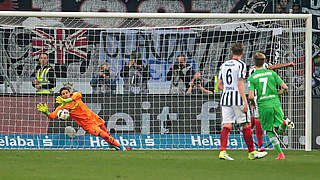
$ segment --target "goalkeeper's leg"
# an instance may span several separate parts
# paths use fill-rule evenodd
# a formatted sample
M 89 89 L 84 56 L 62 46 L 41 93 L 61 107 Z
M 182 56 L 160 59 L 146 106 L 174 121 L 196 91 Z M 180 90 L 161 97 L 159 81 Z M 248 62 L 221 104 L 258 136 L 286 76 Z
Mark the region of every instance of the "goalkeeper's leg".
M 101 131 L 99 135 L 101 137 L 107 142 L 110 144 L 115 146 L 119 148 L 121 147 L 120 143 L 113 138 L 110 134 L 104 131 Z
M 116 149 L 117 150 L 121 150 L 123 151 L 127 150 L 131 150 L 131 148 L 127 148 L 122 145 L 116 140 L 114 139 L 104 125 L 100 126 L 101 129 L 100 136 L 101 137 L 107 142 L 111 145 L 109 146 Z
M 95 136 L 100 136 L 102 138 L 108 143 L 114 146 L 119 148 L 120 150 L 121 148 L 121 146 L 119 142 L 114 139 L 106 129 L 107 128 L 103 128 L 104 125 L 101 126 L 90 124 L 89 125 L 83 126 L 83 130 L 84 129 L 91 134 Z
M 100 127 L 102 131 L 106 132 L 110 137 L 111 135 L 107 129 L 104 125 L 101 125 Z

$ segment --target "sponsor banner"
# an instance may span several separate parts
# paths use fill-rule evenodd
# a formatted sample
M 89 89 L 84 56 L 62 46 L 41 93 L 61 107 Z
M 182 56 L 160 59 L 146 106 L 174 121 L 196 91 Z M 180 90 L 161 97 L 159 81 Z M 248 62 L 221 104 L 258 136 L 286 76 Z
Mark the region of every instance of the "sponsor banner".
M 140 135 L 129 134 L 125 135 L 113 135 L 115 139 L 124 145 L 136 149 L 220 149 L 220 135 L 216 134 L 209 134 L 205 135 L 195 134 L 160 134 Z M 15 148 L 24 149 L 110 149 L 109 144 L 101 138 L 90 135 L 88 136 L 78 136 L 71 138 L 66 135 L 28 135 L 20 134 L 14 135 L 2 134 L 0 137 L 0 149 L 17 149 Z M 239 134 L 229 134 L 228 149 L 245 149 L 246 147 L 243 137 Z M 270 144 L 269 140 L 265 140 L 264 144 Z M 264 139 L 268 139 L 265 136 Z

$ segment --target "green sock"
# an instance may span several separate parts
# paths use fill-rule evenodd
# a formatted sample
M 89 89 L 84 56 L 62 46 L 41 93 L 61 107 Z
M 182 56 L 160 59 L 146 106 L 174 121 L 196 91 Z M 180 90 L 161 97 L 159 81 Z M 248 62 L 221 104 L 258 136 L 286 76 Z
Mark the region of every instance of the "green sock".
M 275 136 L 274 132 L 270 131 L 267 131 L 267 134 L 273 146 L 277 152 L 277 153 L 281 153 L 282 151 L 281 146 L 280 148 L 280 143 L 276 136 Z

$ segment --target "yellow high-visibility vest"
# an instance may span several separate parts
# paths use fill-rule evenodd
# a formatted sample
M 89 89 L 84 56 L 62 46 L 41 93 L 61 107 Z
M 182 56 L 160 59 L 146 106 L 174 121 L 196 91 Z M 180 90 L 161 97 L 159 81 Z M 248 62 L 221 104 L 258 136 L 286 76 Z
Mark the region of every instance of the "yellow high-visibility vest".
M 214 80 L 214 91 L 215 93 L 219 92 L 218 85 L 218 80 L 217 75 L 215 75 Z
M 51 84 L 50 83 L 47 78 L 47 75 L 49 71 L 51 68 L 52 67 L 47 67 L 45 68 L 41 71 L 42 68 L 41 68 L 37 71 L 36 78 L 38 81 L 40 86 L 45 85 Z M 42 89 L 38 89 L 36 93 L 41 94 L 47 94 L 54 93 L 54 88 L 48 89 L 44 89 L 40 88 Z

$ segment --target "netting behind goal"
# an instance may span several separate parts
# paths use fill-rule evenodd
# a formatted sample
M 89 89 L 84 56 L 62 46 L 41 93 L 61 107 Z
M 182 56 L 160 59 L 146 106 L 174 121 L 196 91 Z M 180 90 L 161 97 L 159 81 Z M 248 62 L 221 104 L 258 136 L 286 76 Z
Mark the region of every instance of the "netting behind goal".
M 245 51 L 243 60 L 249 68 L 252 64 L 253 53 L 260 52 L 266 54 L 268 61 L 273 64 L 294 62 L 298 65 L 294 68 L 284 68 L 277 71 L 290 88 L 289 93 L 282 97 L 283 108 L 286 115 L 296 124 L 296 128 L 290 131 L 281 138 L 290 149 L 305 149 L 306 119 L 307 114 L 308 82 L 306 59 L 308 55 L 306 51 L 307 38 L 306 16 L 280 15 L 263 19 L 258 15 L 245 18 L 241 15 L 215 15 L 189 14 L 189 17 L 179 14 L 133 14 L 129 15 L 106 13 L 60 13 L 60 17 L 52 13 L 26 13 L 17 12 L 4 14 L 0 17 L 0 108 L 0 148 L 7 149 L 110 149 L 108 145 L 102 138 L 91 135 L 85 131 L 73 120 L 48 119 L 44 114 L 38 112 L 36 107 L 37 103 L 47 103 L 50 113 L 59 105 L 55 101 L 61 87 L 68 86 L 73 90 L 82 93 L 82 99 L 88 107 L 106 121 L 105 125 L 113 137 L 125 145 L 137 149 L 220 149 L 221 109 L 219 104 L 221 92 L 217 88 L 217 76 L 220 65 L 231 57 L 230 48 L 232 43 L 239 42 L 244 43 Z M 52 94 L 39 94 L 37 88 L 32 82 L 39 74 L 36 68 L 39 64 L 39 56 L 43 53 L 49 54 L 49 63 L 54 73 L 55 85 Z M 246 147 L 240 126 L 236 124 L 229 137 L 229 149 L 242 149 Z M 269 145 L 269 139 L 264 134 L 264 145 Z M 186 64 L 179 63 L 180 56 L 184 57 Z M 49 79 L 49 75 L 43 74 L 44 81 Z

